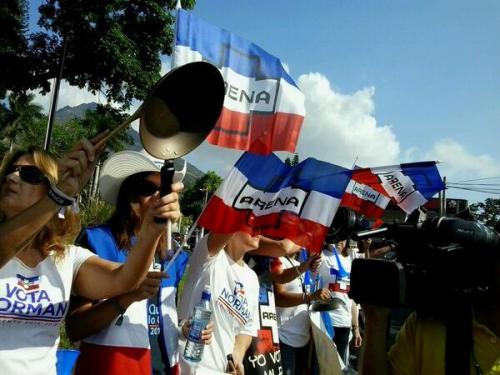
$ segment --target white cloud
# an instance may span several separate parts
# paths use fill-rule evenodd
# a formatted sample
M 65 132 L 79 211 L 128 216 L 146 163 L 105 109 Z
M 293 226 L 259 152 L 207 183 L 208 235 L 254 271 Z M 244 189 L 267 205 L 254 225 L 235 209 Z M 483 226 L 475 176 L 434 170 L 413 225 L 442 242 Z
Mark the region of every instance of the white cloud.
M 424 157 L 429 160 L 438 160 L 443 163 L 438 166 L 443 175 L 447 176 L 450 179 L 456 180 L 461 179 L 472 179 L 476 178 L 500 176 L 500 164 L 490 156 L 485 154 L 479 155 L 473 154 L 462 145 L 453 139 L 444 139 L 437 142 L 433 145 L 432 149 L 426 152 Z
M 392 164 L 398 161 L 400 147 L 395 135 L 390 127 L 378 125 L 374 113 L 374 99 L 375 89 L 371 87 L 360 90 L 351 95 L 341 94 L 335 91 L 326 77 L 319 73 L 309 73 L 299 77 L 298 83 L 306 98 L 306 116 L 301 133 L 297 150 L 301 159 L 310 156 L 336 164 L 351 167 L 356 158 L 359 165 L 368 166 Z
M 100 103 L 106 103 L 107 101 L 104 95 L 95 95 L 85 89 L 81 89 L 75 86 L 70 86 L 67 81 L 63 80 L 61 83 L 59 92 L 57 109 L 60 109 L 66 106 L 76 106 L 80 104 L 93 102 Z M 45 95 L 41 95 L 40 92 L 34 92 L 35 96 L 34 102 L 41 105 L 46 113 L 48 113 L 51 100 L 51 91 Z M 53 81 L 50 85 L 52 90 Z
M 438 160 L 442 162 L 439 166 L 442 175 L 447 176 L 450 181 L 496 176 L 500 176 L 500 164 L 492 157 L 486 154 L 475 154 L 454 139 L 443 139 L 434 143 L 431 149 L 422 149 L 417 146 L 402 150 L 395 134 L 389 126 L 378 124 L 374 112 L 375 89 L 371 87 L 365 88 L 351 94 L 342 94 L 335 90 L 325 76 L 319 73 L 310 73 L 299 76 L 298 83 L 306 98 L 306 116 L 302 129 L 297 149 L 301 160 L 311 157 L 347 167 L 351 167 L 356 158 L 359 165 L 372 166 L 424 160 Z M 213 146 L 205 142 L 185 158 L 203 171 L 213 170 L 224 177 L 240 156 L 242 152 Z M 72 106 L 90 102 L 106 102 L 106 97 L 93 95 L 87 90 L 71 86 L 64 80 L 61 85 L 58 108 L 62 108 L 67 105 Z M 44 96 L 36 93 L 35 102 L 41 104 L 47 113 L 50 103 L 50 93 Z M 128 112 L 133 113 L 142 102 L 134 101 Z M 162 75 L 169 71 L 169 64 L 162 62 Z M 283 159 L 289 153 L 279 153 Z

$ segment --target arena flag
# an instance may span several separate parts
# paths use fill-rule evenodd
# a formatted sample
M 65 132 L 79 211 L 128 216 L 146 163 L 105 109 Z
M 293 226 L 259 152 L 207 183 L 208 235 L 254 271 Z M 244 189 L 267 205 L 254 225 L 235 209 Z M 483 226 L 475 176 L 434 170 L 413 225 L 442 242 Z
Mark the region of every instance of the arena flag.
M 341 204 L 363 214 L 369 218 L 376 219 L 381 217 L 390 200 L 397 204 L 402 210 L 409 214 L 427 201 L 438 192 L 445 189 L 445 186 L 434 161 L 429 161 L 379 167 L 355 169 L 352 174 L 352 178 L 348 185 Z
M 209 61 L 220 69 L 225 81 L 225 94 L 224 107 L 218 122 L 207 138 L 208 142 L 218 146 L 248 151 L 259 154 L 268 154 L 274 151 L 285 151 L 294 152 L 305 114 L 304 96 L 295 83 L 285 70 L 280 60 L 258 46 L 216 26 L 210 24 L 183 10 L 177 10 L 176 42 L 173 67 L 196 61 Z
M 222 184 L 212 197 L 199 219 L 199 224 L 207 229 L 222 233 L 231 233 L 237 231 L 242 231 L 255 235 L 261 234 L 272 238 L 287 238 L 312 251 L 320 251 L 324 240 L 351 176 L 350 170 L 311 158 L 305 160 L 293 167 L 288 166 L 275 155 L 271 154 L 266 156 L 247 153 L 243 154 Z

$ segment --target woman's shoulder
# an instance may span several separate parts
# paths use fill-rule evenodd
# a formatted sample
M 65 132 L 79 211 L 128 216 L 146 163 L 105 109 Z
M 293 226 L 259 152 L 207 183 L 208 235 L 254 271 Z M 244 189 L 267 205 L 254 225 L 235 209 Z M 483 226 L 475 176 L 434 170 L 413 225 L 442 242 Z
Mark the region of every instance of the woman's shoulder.
M 66 245 L 65 252 L 66 258 L 73 259 L 83 256 L 96 256 L 93 252 L 86 248 L 78 245 L 72 244 Z

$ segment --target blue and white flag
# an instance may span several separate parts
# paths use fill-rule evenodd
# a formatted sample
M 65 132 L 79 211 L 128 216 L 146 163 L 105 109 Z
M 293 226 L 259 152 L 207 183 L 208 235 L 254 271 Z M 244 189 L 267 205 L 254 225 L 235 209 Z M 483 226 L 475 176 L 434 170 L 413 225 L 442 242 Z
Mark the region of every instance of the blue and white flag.
M 183 10 L 178 10 L 177 17 L 176 42 L 173 66 L 180 66 L 193 61 L 208 61 L 219 68 L 225 80 L 225 96 L 224 107 L 218 122 L 207 139 L 211 144 L 262 154 L 268 154 L 275 150 L 294 152 L 305 114 L 304 96 L 295 83 L 285 70 L 280 60 L 256 45 L 230 32 L 210 24 Z

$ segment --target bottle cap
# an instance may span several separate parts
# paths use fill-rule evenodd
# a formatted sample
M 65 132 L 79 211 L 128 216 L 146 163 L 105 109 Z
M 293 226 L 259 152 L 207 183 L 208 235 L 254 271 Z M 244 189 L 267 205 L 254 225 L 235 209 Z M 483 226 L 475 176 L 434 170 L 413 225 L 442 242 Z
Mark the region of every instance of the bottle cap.
M 210 300 L 211 298 L 211 289 L 209 285 L 205 285 L 202 293 L 202 297 L 201 298 L 205 300 Z

